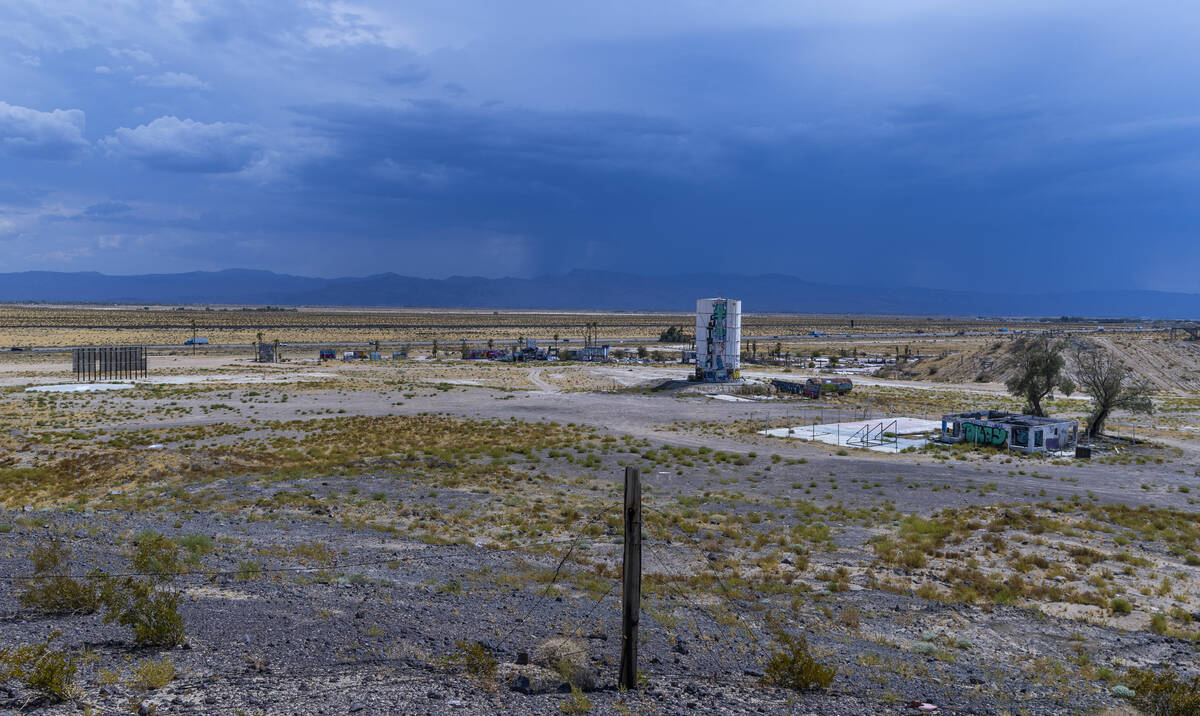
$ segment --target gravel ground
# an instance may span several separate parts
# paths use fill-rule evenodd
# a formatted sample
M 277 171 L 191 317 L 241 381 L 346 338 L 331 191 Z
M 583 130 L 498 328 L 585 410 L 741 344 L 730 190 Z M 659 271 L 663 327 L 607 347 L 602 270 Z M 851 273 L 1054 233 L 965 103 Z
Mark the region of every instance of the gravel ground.
M 466 487 L 430 489 L 428 475 L 394 462 L 267 481 L 248 474 L 182 486 L 150 484 L 76 509 L 34 507 L 0 512 L 0 574 L 20 585 L 32 548 L 58 536 L 74 550 L 73 570 L 125 571 L 130 537 L 151 529 L 173 537 L 208 535 L 216 546 L 191 572 L 174 576 L 169 585 L 181 592 L 187 644 L 167 651 L 133 647 L 127 630 L 94 614 L 46 618 L 21 605 L 10 590 L 0 597 L 0 647 L 39 640 L 57 629 L 60 644 L 81 655 L 78 699 L 57 705 L 41 703 L 12 681 L 0 686 L 0 713 L 79 713 L 88 704 L 98 713 L 203 713 L 334 714 L 557 713 L 575 702 L 558 678 L 527 694 L 513 688 L 522 661 L 546 638 L 572 634 L 584 643 L 596 685 L 584 694 L 593 713 L 916 714 L 909 702 L 929 702 L 952 714 L 1097 713 L 1104 708 L 1126 708 L 1094 669 L 1165 665 L 1195 668 L 1195 643 L 1142 629 L 1054 617 L 1027 605 L 944 603 L 879 588 L 871 580 L 903 573 L 874 563 L 865 543 L 885 527 L 859 519 L 826 517 L 832 532 L 828 547 L 814 548 L 802 590 L 725 590 L 724 582 L 698 587 L 666 578 L 706 575 L 713 564 L 750 558 L 747 552 L 703 546 L 722 537 L 716 528 L 647 540 L 644 554 L 649 585 L 640 649 L 645 688 L 624 694 L 615 688 L 620 608 L 613 578 L 621 537 L 609 526 L 585 539 L 547 534 L 547 544 L 502 545 L 483 533 L 447 543 L 361 519 L 366 497 L 453 524 L 484 523 L 510 494 Z M 826 446 L 726 432 L 703 434 L 666 429 L 676 421 L 812 420 L 825 409 L 788 402 L 737 403 L 636 392 L 555 392 L 545 373 L 534 376 L 539 390 L 511 392 L 477 387 L 252 387 L 288 401 L 239 402 L 251 388 L 235 388 L 230 410 L 208 415 L 198 409 L 216 401 L 211 393 L 174 394 L 179 415 L 161 418 L 150 413 L 162 397 L 107 395 L 108 426 L 127 430 L 224 423 L 250 428 L 251 433 L 213 438 L 214 446 L 281 433 L 257 421 L 438 413 L 455 417 L 573 423 L 649 442 L 655 449 L 683 447 L 758 454 L 752 467 L 645 469 L 651 507 L 676 510 L 702 497 L 700 511 L 721 516 L 780 511 L 767 531 L 795 527 L 797 517 L 773 504 L 783 496 L 842 511 L 878 509 L 929 516 L 942 508 L 1072 501 L 1194 510 L 1187 489 L 1197 484 L 1194 446 L 1164 464 L 1069 464 L 933 459 L 925 455 L 835 454 Z M 806 635 L 817 659 L 838 669 L 830 689 L 800 693 L 764 686 L 760 679 L 779 624 Z M 590 466 L 545 457 L 537 470 L 555 476 L 537 494 L 582 504 L 617 500 L 622 457 L 614 453 Z M 138 662 L 170 656 L 177 678 L 150 691 L 130 683 Z M 481 643 L 499 662 L 497 676 L 472 676 L 463 668 L 461 644 Z M 294 548 L 323 544 L 333 557 L 327 562 L 298 560 Z M 321 507 L 308 509 L 276 498 L 309 489 Z M 849 574 L 838 587 L 817 573 L 840 567 Z M 1192 611 L 1198 611 L 1194 582 L 1181 582 Z M 240 573 L 247 559 L 261 566 L 260 574 Z

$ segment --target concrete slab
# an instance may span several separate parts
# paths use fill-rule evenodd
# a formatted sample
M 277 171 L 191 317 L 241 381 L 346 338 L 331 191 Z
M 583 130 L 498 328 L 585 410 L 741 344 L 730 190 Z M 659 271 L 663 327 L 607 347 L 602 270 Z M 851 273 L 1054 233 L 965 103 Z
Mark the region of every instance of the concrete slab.
M 864 448 L 881 452 L 898 452 L 910 447 L 915 448 L 923 447 L 929 441 L 924 438 L 907 438 L 902 436 L 940 432 L 942 422 L 901 416 L 858 421 L 811 425 L 800 425 L 759 431 L 759 434 L 816 441 L 840 447 Z M 896 437 L 886 437 L 887 443 L 864 445 L 860 441 L 869 430 L 873 442 L 878 442 L 880 433 L 886 432 Z
M 25 392 L 41 392 L 64 393 L 91 392 L 129 389 L 135 386 L 131 383 L 77 383 L 75 384 L 58 384 L 34 386 L 25 388 Z

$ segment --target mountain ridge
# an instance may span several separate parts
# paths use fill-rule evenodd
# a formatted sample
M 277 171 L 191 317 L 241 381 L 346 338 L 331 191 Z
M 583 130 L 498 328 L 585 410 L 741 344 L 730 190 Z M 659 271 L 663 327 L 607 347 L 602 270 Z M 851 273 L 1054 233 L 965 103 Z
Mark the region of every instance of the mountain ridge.
M 456 276 L 440 279 L 416 278 L 388 272 L 359 277 L 318 278 L 236 268 L 218 271 L 125 275 L 84 272 L 32 271 L 0 274 L 0 302 L 89 303 L 234 304 L 297 306 L 352 306 L 576 310 L 693 310 L 695 298 L 719 295 L 741 298 L 748 312 L 786 312 L 791 313 L 995 316 L 1192 319 L 1200 317 L 1200 294 L 1128 289 L 1113 289 L 1025 294 L 905 287 L 858 287 L 822 283 L 778 273 L 749 276 L 719 273 L 648 276 L 606 271 L 574 270 L 562 275 L 531 278 L 491 278 Z

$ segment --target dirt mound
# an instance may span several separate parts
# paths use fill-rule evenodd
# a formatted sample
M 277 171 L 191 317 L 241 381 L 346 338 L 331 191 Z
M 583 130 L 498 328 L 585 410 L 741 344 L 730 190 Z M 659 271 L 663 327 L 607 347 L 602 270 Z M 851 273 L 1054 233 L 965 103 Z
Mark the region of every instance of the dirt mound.
M 1161 392 L 1200 392 L 1200 342 L 1174 341 L 1158 338 L 1113 336 L 1083 339 L 1074 337 L 1066 339 L 1071 346 L 1094 345 L 1114 353 L 1140 378 L 1149 382 Z M 1022 337 L 997 340 L 960 351 L 920 360 L 901 367 L 913 379 L 956 383 L 987 382 L 1003 383 L 1016 373 L 1020 357 L 1033 337 Z M 1075 365 L 1070 351 L 1066 350 L 1067 372 L 1073 372 Z

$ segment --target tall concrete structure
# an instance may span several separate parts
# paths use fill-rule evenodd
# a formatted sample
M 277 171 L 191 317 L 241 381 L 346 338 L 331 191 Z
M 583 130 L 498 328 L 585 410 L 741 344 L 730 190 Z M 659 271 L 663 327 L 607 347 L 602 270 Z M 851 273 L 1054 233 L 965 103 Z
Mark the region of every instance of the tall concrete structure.
M 703 382 L 725 382 L 738 379 L 740 374 L 741 316 L 741 300 L 721 298 L 708 298 L 697 300 L 696 327 L 696 365 L 695 380 Z

